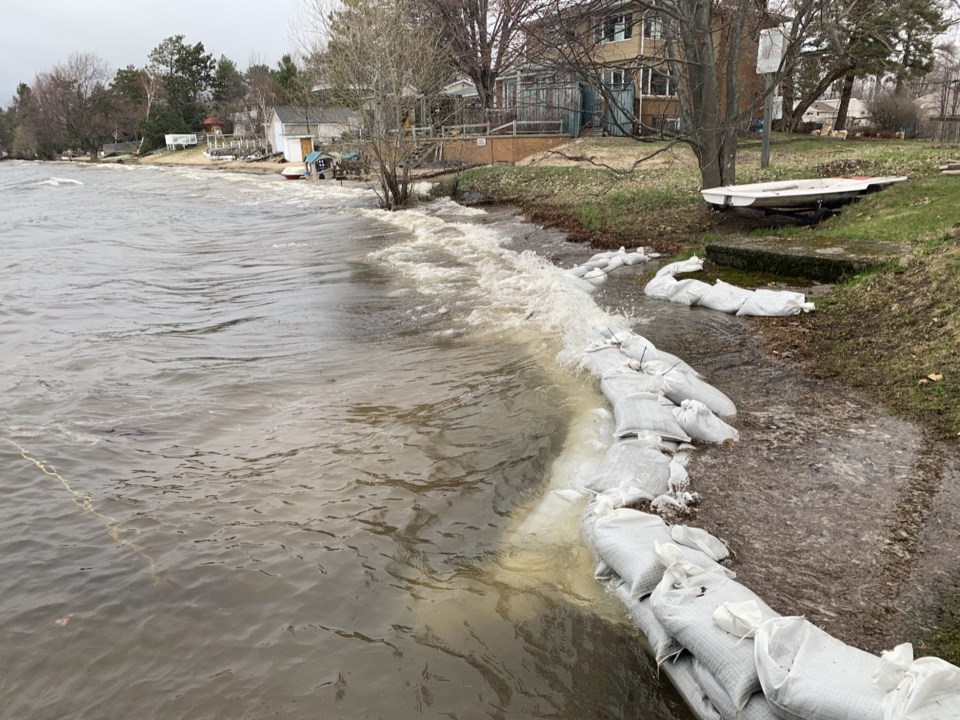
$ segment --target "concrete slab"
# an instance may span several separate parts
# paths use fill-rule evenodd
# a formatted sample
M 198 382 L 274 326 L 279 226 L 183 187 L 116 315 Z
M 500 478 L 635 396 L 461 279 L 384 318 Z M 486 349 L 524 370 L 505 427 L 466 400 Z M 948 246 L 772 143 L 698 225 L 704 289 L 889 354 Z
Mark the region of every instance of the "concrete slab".
M 706 245 L 706 257 L 719 265 L 745 270 L 771 273 L 793 277 L 802 277 L 825 282 L 835 282 L 851 275 L 901 257 L 909 252 L 908 246 L 893 243 L 820 237 L 815 236 L 808 238 L 757 237 L 741 238 L 726 238 Z

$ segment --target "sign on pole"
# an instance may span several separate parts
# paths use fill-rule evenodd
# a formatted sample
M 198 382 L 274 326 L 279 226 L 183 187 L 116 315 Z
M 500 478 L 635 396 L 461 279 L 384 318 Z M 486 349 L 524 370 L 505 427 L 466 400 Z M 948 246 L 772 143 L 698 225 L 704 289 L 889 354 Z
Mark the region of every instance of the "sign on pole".
M 778 72 L 784 55 L 786 51 L 788 30 L 786 24 L 779 27 L 761 30 L 759 40 L 756 70 L 757 74 L 766 74 Z

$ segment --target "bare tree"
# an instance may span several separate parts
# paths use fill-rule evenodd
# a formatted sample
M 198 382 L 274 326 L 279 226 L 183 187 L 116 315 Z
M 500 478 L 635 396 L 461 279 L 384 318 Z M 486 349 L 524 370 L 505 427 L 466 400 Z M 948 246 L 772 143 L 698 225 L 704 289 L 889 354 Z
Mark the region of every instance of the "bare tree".
M 497 78 L 517 64 L 522 54 L 525 25 L 534 18 L 539 0 L 423 0 L 419 5 L 419 12 L 425 24 L 441 34 L 446 40 L 455 68 L 471 79 L 477 90 L 481 108 L 486 111 L 494 107 Z
M 50 72 L 39 75 L 35 83 L 34 91 L 46 121 L 56 133 L 59 149 L 70 147 L 89 154 L 94 158 L 103 142 L 112 136 L 113 127 L 110 117 L 109 93 L 106 86 L 109 76 L 106 63 L 95 55 L 87 53 L 75 53 L 70 55 L 65 63 L 54 67 Z
M 704 188 L 734 183 L 736 178 L 737 132 L 773 89 L 762 89 L 753 70 L 759 29 L 778 25 L 781 17 L 756 0 L 589 0 L 585 1 L 547 0 L 539 7 L 537 21 L 529 27 L 528 59 L 548 70 L 558 71 L 591 88 L 600 95 L 600 111 L 607 126 L 614 123 L 618 132 L 643 141 L 667 136 L 689 145 L 697 158 Z M 665 96 L 661 104 L 672 103 L 681 120 L 679 127 L 667 128 L 652 123 L 635 101 L 635 93 Z M 800 37 L 810 7 L 823 0 L 792 0 L 791 5 L 795 37 Z
M 380 207 L 393 210 L 406 205 L 410 197 L 410 170 L 426 148 L 417 138 L 414 127 L 435 105 L 451 69 L 441 39 L 436 34 L 423 32 L 414 22 L 414 0 L 344 0 L 332 12 L 322 0 L 313 0 L 311 18 L 318 37 L 323 39 L 310 54 L 319 59 L 321 69 L 339 104 L 352 109 L 360 115 L 366 153 L 378 170 Z

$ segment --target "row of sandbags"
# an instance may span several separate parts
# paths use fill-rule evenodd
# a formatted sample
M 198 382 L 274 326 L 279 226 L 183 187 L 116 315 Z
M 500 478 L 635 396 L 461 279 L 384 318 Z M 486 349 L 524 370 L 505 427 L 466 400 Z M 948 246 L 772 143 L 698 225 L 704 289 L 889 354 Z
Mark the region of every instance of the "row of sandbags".
M 612 586 L 649 642 L 659 666 L 701 719 L 899 720 L 960 719 L 960 669 L 934 657 L 914 660 L 909 643 L 878 657 L 842 643 L 800 617 L 781 617 L 735 578 L 735 574 L 722 564 L 728 554 L 724 544 L 703 530 L 666 522 L 656 511 L 673 517 L 695 499 L 685 467 L 692 441 L 723 442 L 737 440 L 737 431 L 720 418 L 734 416 L 737 408 L 727 396 L 703 380 L 690 366 L 631 331 L 604 329 L 585 351 L 582 364 L 600 380 L 600 388 L 614 409 L 614 441 L 584 488 L 594 495 L 583 516 L 583 535 L 600 559 L 596 576 Z
M 681 525 L 668 526 L 659 516 L 628 508 L 608 509 L 594 503 L 584 515 L 584 532 L 600 559 L 597 578 L 610 582 L 650 645 L 657 662 L 700 718 L 731 720 L 735 718 L 795 720 L 946 720 L 960 718 L 960 669 L 937 658 L 915 659 L 909 642 L 877 656 L 842 643 L 801 617 L 781 617 L 746 587 L 735 581 L 735 574 L 722 564 L 728 553 L 722 542 L 702 530 Z
M 814 304 L 806 301 L 802 293 L 764 289 L 749 290 L 718 280 L 713 285 L 696 279 L 677 280 L 675 276 L 682 273 L 696 272 L 703 269 L 703 259 L 694 256 L 687 260 L 668 264 L 659 269 L 654 278 L 645 285 L 644 292 L 647 296 L 689 306 L 699 306 L 738 316 L 788 316 L 814 311 Z
M 624 266 L 630 266 L 647 262 L 651 259 L 660 257 L 660 255 L 648 249 L 641 247 L 630 253 L 622 246 L 619 250 L 597 253 L 585 262 L 566 270 L 567 274 L 575 284 L 585 290 L 590 291 L 605 282 L 608 274 Z

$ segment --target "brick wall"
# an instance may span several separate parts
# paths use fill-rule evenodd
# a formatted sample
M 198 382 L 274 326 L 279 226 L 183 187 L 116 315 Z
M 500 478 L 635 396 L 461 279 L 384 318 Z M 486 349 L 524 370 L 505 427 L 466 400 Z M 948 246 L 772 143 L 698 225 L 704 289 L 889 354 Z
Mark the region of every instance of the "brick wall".
M 535 136 L 497 136 L 443 139 L 443 160 L 448 161 L 458 160 L 467 164 L 512 164 L 526 157 L 558 146 L 568 142 L 571 138 L 567 135 Z

